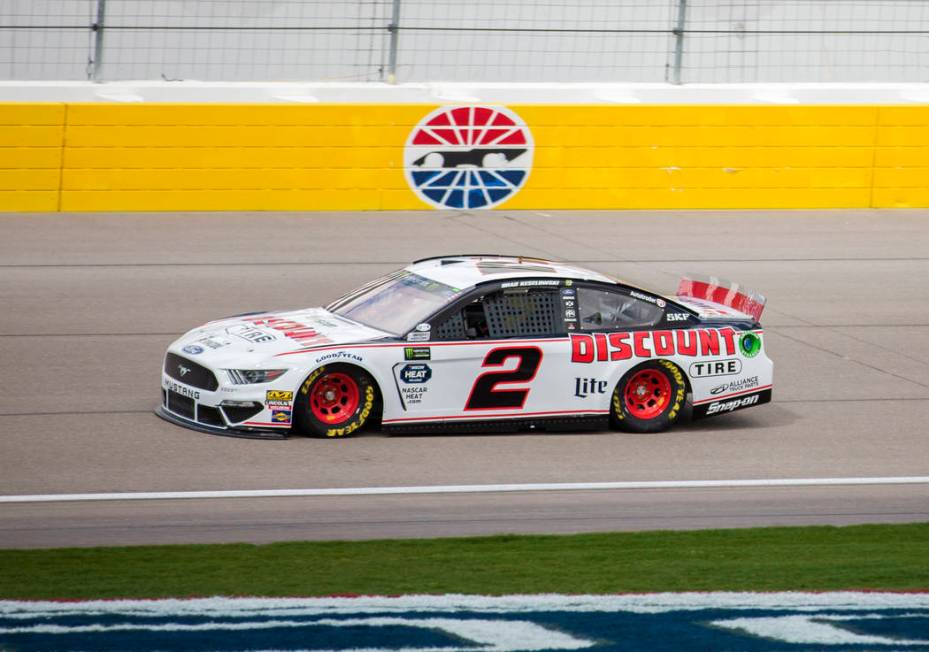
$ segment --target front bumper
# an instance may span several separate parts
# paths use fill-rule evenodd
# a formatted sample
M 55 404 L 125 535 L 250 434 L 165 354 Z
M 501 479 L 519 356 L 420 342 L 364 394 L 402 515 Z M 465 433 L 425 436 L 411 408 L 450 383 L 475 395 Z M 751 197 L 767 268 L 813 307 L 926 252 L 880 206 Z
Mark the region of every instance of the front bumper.
M 273 439 L 278 440 L 287 439 L 289 434 L 288 429 L 264 430 L 234 427 L 218 427 L 192 421 L 168 411 L 164 405 L 158 405 L 154 411 L 156 415 L 169 422 L 189 429 L 212 434 L 231 437 L 255 439 Z
M 222 383 L 213 369 L 169 352 L 172 364 L 183 364 L 183 373 L 170 375 L 167 361 L 162 373 L 161 390 L 161 403 L 155 413 L 173 423 L 198 431 L 229 436 L 242 437 L 284 439 L 292 428 L 293 391 L 264 386 L 239 387 Z

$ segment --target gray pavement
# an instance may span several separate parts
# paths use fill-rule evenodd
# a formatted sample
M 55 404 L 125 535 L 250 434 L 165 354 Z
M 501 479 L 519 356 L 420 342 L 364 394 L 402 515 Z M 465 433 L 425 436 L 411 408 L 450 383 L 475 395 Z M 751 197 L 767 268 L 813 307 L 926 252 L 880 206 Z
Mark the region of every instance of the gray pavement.
M 247 489 L 508 483 L 884 476 L 929 476 L 929 211 L 874 211 L 499 213 L 143 214 L 0 215 L 0 366 L 4 379 L 0 402 L 0 494 Z M 693 272 L 729 277 L 768 295 L 766 344 L 777 371 L 773 404 L 649 436 L 610 433 L 468 436 L 393 436 L 371 433 L 344 442 L 295 438 L 282 442 L 226 439 L 185 430 L 159 420 L 150 412 L 158 397 L 159 364 L 165 346 L 181 332 L 210 319 L 243 311 L 319 305 L 372 277 L 429 254 L 485 252 L 515 253 L 571 260 L 670 293 L 680 273 Z M 702 527 L 795 523 L 846 523 L 929 520 L 929 488 L 913 485 L 902 487 L 627 491 L 308 499 L 254 499 L 128 503 L 0 505 L 0 547 L 199 541 L 234 541 Z

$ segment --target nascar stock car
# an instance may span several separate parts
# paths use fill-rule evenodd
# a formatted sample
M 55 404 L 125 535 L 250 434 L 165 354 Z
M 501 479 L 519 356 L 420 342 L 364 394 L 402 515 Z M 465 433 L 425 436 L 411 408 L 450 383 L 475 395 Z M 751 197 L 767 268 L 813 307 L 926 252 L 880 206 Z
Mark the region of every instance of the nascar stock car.
M 453 255 L 424 259 L 354 290 L 323 308 L 244 314 L 211 322 L 186 334 L 169 346 L 163 363 L 161 417 L 188 428 L 233 436 L 282 438 L 293 431 L 316 437 L 343 437 L 378 423 L 385 431 L 430 429 L 472 431 L 611 426 L 639 433 L 667 430 L 686 411 L 696 419 L 765 404 L 770 400 L 774 365 L 765 353 L 760 319 L 765 297 L 715 279 L 683 278 L 674 296 L 663 296 L 581 267 L 542 259 L 492 255 Z

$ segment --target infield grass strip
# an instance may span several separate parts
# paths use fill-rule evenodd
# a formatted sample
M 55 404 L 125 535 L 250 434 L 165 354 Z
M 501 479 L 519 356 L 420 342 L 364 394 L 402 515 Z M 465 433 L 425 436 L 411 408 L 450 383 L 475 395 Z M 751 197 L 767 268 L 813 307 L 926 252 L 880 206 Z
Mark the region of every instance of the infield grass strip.
M 185 545 L 0 551 L 0 599 L 150 598 L 200 596 L 316 596 L 346 594 L 466 593 L 471 594 L 586 593 L 731 590 L 754 591 L 868 589 L 896 590 L 929 589 L 929 523 L 922 524 L 619 533 L 552 536 L 518 536 L 337 542 L 307 542 L 268 544 Z

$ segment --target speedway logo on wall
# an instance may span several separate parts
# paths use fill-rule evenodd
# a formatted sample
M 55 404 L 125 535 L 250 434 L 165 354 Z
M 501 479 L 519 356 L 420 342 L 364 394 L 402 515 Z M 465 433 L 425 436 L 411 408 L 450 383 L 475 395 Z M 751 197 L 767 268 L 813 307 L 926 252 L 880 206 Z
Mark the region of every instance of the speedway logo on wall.
M 404 167 L 407 180 L 412 190 L 425 202 L 439 209 L 479 209 L 497 206 L 511 197 L 524 185 L 532 165 L 533 143 L 530 131 L 523 120 L 515 113 L 502 107 L 478 106 L 442 107 L 425 116 L 409 135 L 404 152 Z

